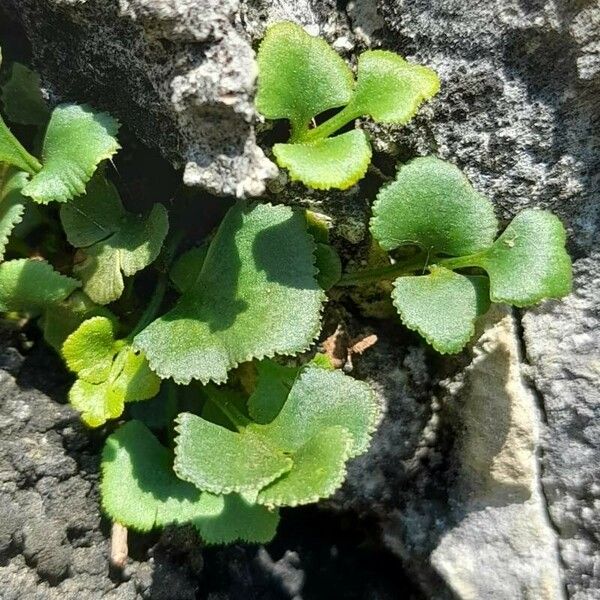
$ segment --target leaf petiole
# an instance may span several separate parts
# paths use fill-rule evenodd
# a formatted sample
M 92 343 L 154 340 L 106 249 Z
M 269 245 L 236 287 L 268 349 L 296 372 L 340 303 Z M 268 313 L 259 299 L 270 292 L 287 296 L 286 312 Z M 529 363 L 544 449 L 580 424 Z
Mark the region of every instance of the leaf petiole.
M 359 271 L 343 275 L 335 286 L 346 286 L 365 285 L 379 281 L 383 279 L 394 279 L 398 276 L 425 270 L 428 266 L 427 253 L 420 253 L 418 256 L 409 260 L 387 266 Z
M 355 107 L 349 104 L 330 118 L 316 127 L 308 130 L 298 135 L 296 139 L 292 138 L 291 142 L 297 142 L 301 143 L 312 142 L 323 139 L 328 137 L 346 125 L 360 116 L 356 111 Z

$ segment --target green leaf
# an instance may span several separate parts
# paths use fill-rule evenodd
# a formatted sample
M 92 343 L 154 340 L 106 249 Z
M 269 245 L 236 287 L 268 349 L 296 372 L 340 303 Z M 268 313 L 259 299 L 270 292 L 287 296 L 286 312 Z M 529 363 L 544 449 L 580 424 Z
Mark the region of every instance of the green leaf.
M 134 339 L 134 345 L 145 353 L 153 370 L 163 378 L 172 377 L 177 383 L 187 383 L 191 380 L 225 382 L 228 370 L 240 363 L 277 354 L 296 354 L 306 349 L 317 335 L 320 325 L 320 311 L 325 296 L 315 279 L 314 242 L 306 230 L 303 216 L 284 206 L 259 205 L 247 206 L 239 203 L 228 212 L 211 244 L 200 274 L 195 284 L 184 294 L 175 308 L 152 323 Z
M 54 109 L 47 128 L 42 149 L 42 159 L 43 167 L 23 189 L 23 194 L 30 197 L 36 202 L 44 204 L 54 201 L 65 202 L 78 195 L 84 193 L 86 185 L 96 170 L 99 163 L 112 157 L 120 147 L 116 138 L 118 122 L 106 113 L 97 113 L 86 105 L 64 104 Z
M 518 214 L 496 241 L 493 246 L 476 257 L 473 263 L 485 269 L 490 276 L 490 295 L 493 302 L 525 306 L 534 304 L 545 298 L 560 298 L 571 292 L 572 280 L 572 270 L 570 258 L 565 248 L 566 235 L 564 227 L 559 219 L 549 212 L 532 209 L 528 209 Z
M 403 322 L 408 328 L 416 331 L 440 353 L 455 353 L 460 351 L 474 334 L 476 317 L 486 312 L 489 307 L 489 284 L 486 277 L 474 276 L 468 277 L 441 267 L 433 266 L 429 275 L 400 277 L 395 280 L 392 298 Z
M 257 363 L 257 384 L 255 389 L 248 399 L 248 411 L 251 418 L 257 423 L 264 424 L 271 422 L 281 410 L 300 371 L 297 367 L 282 366 L 271 360 L 265 359 Z
M 49 307 L 63 300 L 81 285 L 78 281 L 62 275 L 56 271 L 46 261 L 29 259 L 19 259 L 0 263 L 0 311 L 6 312 L 11 311 L 26 313 L 37 314 Z
M 171 268 L 169 274 L 171 280 L 179 292 L 183 293 L 194 284 L 200 273 L 207 254 L 208 248 L 207 244 L 191 249 L 181 255 L 175 262 Z
M 2 101 L 4 108 L 4 112 L 10 122 L 21 124 L 41 126 L 46 124 L 50 115 L 50 112 L 41 92 L 41 84 L 39 75 L 21 63 L 13 63 L 9 78 L 2 87 Z
M 9 129 L 2 118 L 0 116 L 0 163 L 5 163 L 16 167 L 30 174 L 36 173 L 41 167 L 39 161 L 24 148 Z
M 273 148 L 273 152 L 280 166 L 289 170 L 290 176 L 293 181 L 299 181 L 312 188 L 325 190 L 330 188 L 347 189 L 360 180 L 365 174 L 371 159 L 371 148 L 366 135 L 362 130 L 357 129 L 340 135 L 311 142 L 301 143 L 275 144 Z
M 365 452 L 369 446 L 371 435 L 375 429 L 379 418 L 379 408 L 369 385 L 345 375 L 340 371 L 332 371 L 309 365 L 296 380 L 282 409 L 274 420 L 266 425 L 252 425 L 252 429 L 263 431 L 269 442 L 289 453 L 298 450 L 323 428 L 341 426 L 348 430 L 353 440 L 350 449 L 350 456 L 354 457 Z
M 260 489 L 292 468 L 292 461 L 276 448 L 269 446 L 261 436 L 247 429 L 238 432 L 234 432 L 190 413 L 182 413 L 178 416 L 176 429 L 178 433 L 174 467 L 175 471 L 180 478 L 189 481 L 202 490 L 220 494 L 235 492 L 252 492 Z
M 316 248 L 316 263 L 318 270 L 317 279 L 320 285 L 324 290 L 328 290 L 338 282 L 342 274 L 342 267 L 340 258 L 335 249 L 328 244 L 317 243 Z
M 218 516 L 223 510 L 223 499 L 208 494 L 202 493 L 192 485 L 177 478 L 172 469 L 172 455 L 141 422 L 133 420 L 123 425 L 107 439 L 103 450 L 101 466 L 102 477 L 100 487 L 103 511 L 113 520 L 138 531 L 146 531 L 173 523 L 183 524 L 192 520 Z
M 400 56 L 392 52 L 380 50 L 373 50 L 362 53 L 358 61 L 357 85 L 351 100 L 346 110 L 358 116 L 369 115 L 377 122 L 404 124 L 412 118 L 422 102 L 431 98 L 439 91 L 440 83 L 436 73 L 432 69 L 416 64 L 410 63 Z
M 269 506 L 305 504 L 330 495 L 343 482 L 346 460 L 366 450 L 379 417 L 378 406 L 369 387 L 338 372 L 308 366 L 295 382 L 282 409 L 269 424 L 251 423 L 229 405 L 220 405 L 223 411 L 237 427 L 237 431 L 230 430 L 188 413 L 179 414 L 177 427 L 175 470 L 180 477 L 193 483 L 200 489 L 218 493 L 232 491 L 258 495 L 258 502 Z
M 323 429 L 318 432 L 304 445 L 297 450 L 294 455 L 294 468 L 285 476 L 273 482 L 260 491 L 258 495 L 258 502 L 268 506 L 294 506 L 317 502 L 320 498 L 329 497 L 342 485 L 346 475 L 345 464 L 350 456 L 350 449 L 352 445 L 352 436 L 345 428 L 338 426 Z
M 172 469 L 172 453 L 161 445 L 153 434 L 141 422 L 133 420 L 123 425 L 113 434 L 107 438 L 102 455 L 100 492 L 103 510 L 113 520 L 131 529 L 146 531 L 172 524 L 193 523 L 207 544 L 233 543 L 238 540 L 251 543 L 265 543 L 274 537 L 279 519 L 277 511 L 270 511 L 261 506 L 251 505 L 238 495 L 218 496 L 200 491 L 192 485 L 177 478 Z
M 256 105 L 259 112 L 269 119 L 287 119 L 291 121 L 294 136 L 298 136 L 307 129 L 312 117 L 331 108 L 343 106 L 349 102 L 353 85 L 353 75 L 347 64 L 324 40 L 309 35 L 298 25 L 288 22 L 280 22 L 269 28 L 259 48 L 257 60 L 259 69 Z
M 123 275 L 130 276 L 152 263 L 158 256 L 168 230 L 168 216 L 165 208 L 160 204 L 155 204 L 147 218 L 140 218 L 125 211 L 115 187 L 100 173 L 90 181 L 86 195 L 75 199 L 61 207 L 60 217 L 69 243 L 83 249 L 84 259 L 74 267 L 74 272 L 83 282 L 85 291 L 92 300 L 100 304 L 106 304 L 120 298 L 124 288 Z
M 107 308 L 94 304 L 84 292 L 76 291 L 63 302 L 53 305 L 50 310 L 45 310 L 41 318 L 41 324 L 45 341 L 53 347 L 56 351 L 60 352 L 67 337 L 77 329 L 85 320 L 95 316 L 102 316 L 116 322 L 116 317 Z
M 204 517 L 192 520 L 206 544 L 229 544 L 239 541 L 247 543 L 266 543 L 272 540 L 275 535 L 279 521 L 279 514 L 277 510 L 270 510 L 263 506 L 251 504 L 238 494 L 232 494 L 221 497 L 224 503 L 222 512 L 218 515 Z
M 90 383 L 96 384 L 105 381 L 109 376 L 113 363 L 114 356 L 119 349 L 115 342 L 114 335 L 114 325 L 110 319 L 103 317 L 92 317 L 81 324 L 78 329 L 69 336 L 65 341 L 62 348 L 62 353 L 68 368 Z
M 492 205 L 486 198 L 475 191 L 467 179 L 457 167 L 434 157 L 416 158 L 400 168 L 395 181 L 381 190 L 373 207 L 373 217 L 371 221 L 371 230 L 374 237 L 384 249 L 389 250 L 408 244 L 416 244 L 433 256 L 438 253 L 460 256 L 476 252 L 491 245 L 496 235 L 497 224 Z
M 125 403 L 149 399 L 156 395 L 160 388 L 160 380 L 150 369 L 144 356 L 135 352 L 125 340 L 114 340 L 114 326 L 111 320 L 105 317 L 98 316 L 84 321 L 64 342 L 62 352 L 68 367 L 77 374 L 78 378 L 69 393 L 69 400 L 72 406 L 81 413 L 81 420 L 91 427 L 97 427 L 104 424 L 107 420 L 119 417 L 123 413 Z
M 4 258 L 5 251 L 8 243 L 10 234 L 16 225 L 22 221 L 25 208 L 25 200 L 21 194 L 21 190 L 27 179 L 27 174 L 4 165 L 0 165 L 0 263 Z

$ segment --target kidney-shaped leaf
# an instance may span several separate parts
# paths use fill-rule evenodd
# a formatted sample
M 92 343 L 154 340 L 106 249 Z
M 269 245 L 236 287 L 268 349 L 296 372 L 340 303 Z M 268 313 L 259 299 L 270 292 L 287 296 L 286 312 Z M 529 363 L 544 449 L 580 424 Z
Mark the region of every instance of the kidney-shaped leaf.
M 421 65 L 411 63 L 395 53 L 381 50 L 374 50 L 361 53 L 358 62 L 358 71 L 356 88 L 347 110 L 358 116 L 369 115 L 377 122 L 404 124 L 412 118 L 422 102 L 431 98 L 439 91 L 440 84 L 437 74 L 431 69 Z
M 102 478 L 100 487 L 102 506 L 105 512 L 112 520 L 139 531 L 145 531 L 175 523 L 182 524 L 190 522 L 196 527 L 206 543 L 231 543 L 238 540 L 249 542 L 267 542 L 274 536 L 278 520 L 278 514 L 261 506 L 251 505 L 237 495 L 219 496 L 200 491 L 191 484 L 176 477 L 172 468 L 173 454 L 162 446 L 146 426 L 135 420 L 123 425 L 106 440 L 101 463 Z
M 340 135 L 311 142 L 301 143 L 275 144 L 273 148 L 273 152 L 280 166 L 288 169 L 292 180 L 297 180 L 315 189 L 328 189 L 332 188 L 343 189 L 349 188 L 362 178 L 366 172 L 371 158 L 371 148 L 366 135 L 362 130 L 353 130 Z
M 199 277 L 181 298 L 175 308 L 152 323 L 135 338 L 134 345 L 145 353 L 153 370 L 163 378 L 172 377 L 177 383 L 188 383 L 192 379 L 220 382 L 227 380 L 227 372 L 239 363 L 276 354 L 296 354 L 306 349 L 318 333 L 320 325 L 320 313 L 324 295 L 316 280 L 313 239 L 307 232 L 303 216 L 284 206 L 259 205 L 247 206 L 239 203 L 228 212 L 210 246 Z
M 155 204 L 147 217 L 141 218 L 125 211 L 116 188 L 100 172 L 90 181 L 86 194 L 73 200 L 61 207 L 60 216 L 69 243 L 82 249 L 83 260 L 75 265 L 74 272 L 83 282 L 85 291 L 92 300 L 100 304 L 106 304 L 120 298 L 124 288 L 123 275 L 130 276 L 152 263 L 158 256 L 168 230 L 168 217 L 166 209 L 160 204 Z
M 460 351 L 474 334 L 475 319 L 489 309 L 489 285 L 487 277 L 477 276 L 465 276 L 441 267 L 431 267 L 431 275 L 400 277 L 394 281 L 392 298 L 403 322 L 410 329 L 415 330 L 440 353 L 455 353 Z
M 231 431 L 192 414 L 184 413 L 179 416 L 175 469 L 179 476 L 193 483 L 201 489 L 215 492 L 221 490 L 258 494 L 258 502 L 270 506 L 305 504 L 330 495 L 343 482 L 346 460 L 367 450 L 371 434 L 377 423 L 379 411 L 373 394 L 368 386 L 340 373 L 309 366 L 295 382 L 282 409 L 269 424 L 243 423 L 237 431 Z
M 300 26 L 289 22 L 280 22 L 269 28 L 260 46 L 257 57 L 259 70 L 256 104 L 258 111 L 270 119 L 286 118 L 292 122 L 293 134 L 299 134 L 306 130 L 311 119 L 318 114 L 328 109 L 345 105 L 350 100 L 353 84 L 353 75 L 347 64 L 324 40 L 310 35 Z
M 434 255 L 438 253 L 460 256 L 476 252 L 491 245 L 496 235 L 497 223 L 491 202 L 474 190 L 462 172 L 452 164 L 433 157 L 421 157 L 413 160 L 400 168 L 395 181 L 380 191 L 374 204 L 371 225 L 372 234 L 384 249 L 389 250 L 408 244 L 415 244 Z
M 560 298 L 570 293 L 572 282 L 572 270 L 570 258 L 565 248 L 566 233 L 561 221 L 551 213 L 539 210 L 527 209 L 516 216 L 506 229 L 489 249 L 478 256 L 474 262 L 488 272 L 490 279 L 490 295 L 493 302 L 514 304 L 519 307 L 534 304 L 545 298 Z
M 100 162 L 113 156 L 120 147 L 116 138 L 118 122 L 106 113 L 95 112 L 86 105 L 64 104 L 54 109 L 47 128 L 42 149 L 42 169 L 33 176 L 31 180 L 23 189 L 23 194 L 30 197 L 36 202 L 45 204 L 54 201 L 65 202 L 84 192 L 87 183 L 94 173 Z

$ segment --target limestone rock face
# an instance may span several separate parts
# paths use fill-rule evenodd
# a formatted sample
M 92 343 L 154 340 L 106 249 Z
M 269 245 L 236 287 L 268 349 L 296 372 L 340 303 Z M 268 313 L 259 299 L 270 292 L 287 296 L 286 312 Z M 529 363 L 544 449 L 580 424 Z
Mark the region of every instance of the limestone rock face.
M 474 358 L 459 378 L 448 385 L 451 401 L 455 402 L 462 433 L 457 439 L 454 450 L 455 478 L 449 487 L 450 519 L 447 531 L 443 533 L 431 555 L 431 563 L 458 597 L 473 600 L 480 598 L 528 598 L 561 599 L 563 594 L 556 535 L 549 520 L 540 482 L 536 453 L 539 443 L 540 417 L 533 392 L 524 382 L 515 320 L 510 313 L 489 316 L 492 321 L 473 349 Z
M 525 341 L 533 380 L 543 400 L 547 425 L 543 438 L 542 469 L 542 482 L 551 518 L 558 531 L 561 555 L 566 571 L 566 583 L 570 597 L 580 600 L 596 598 L 600 593 L 600 326 L 600 255 L 596 251 L 588 258 L 576 262 L 574 293 L 562 303 L 549 303 L 529 312 L 523 319 Z
M 184 183 L 199 186 L 215 195 L 256 196 L 264 191 L 265 181 L 277 175 L 277 169 L 256 144 L 253 126 L 257 119 L 253 104 L 256 70 L 252 47 L 234 24 L 238 8 L 238 0 L 88 0 L 84 2 L 68 2 L 61 0 L 2 0 L 0 4 L 23 23 L 32 44 L 35 64 L 56 99 L 67 98 L 73 101 L 89 102 L 114 114 L 146 145 L 158 149 L 177 167 L 184 167 Z
M 373 139 L 375 167 L 391 177 L 397 164 L 417 155 L 435 154 L 463 167 L 477 189 L 494 201 L 504 225 L 523 207 L 549 208 L 566 223 L 576 275 L 572 297 L 521 313 L 496 313 L 471 350 L 452 362 L 432 356 L 386 324 L 374 349 L 355 360 L 355 374 L 372 382 L 387 412 L 369 453 L 350 465 L 348 482 L 329 506 L 369 515 L 380 522 L 383 538 L 430 597 L 503 600 L 568 598 L 590 600 L 600 597 L 600 254 L 600 176 L 600 6 L 596 0 L 498 0 L 480 3 L 461 0 L 193 0 L 0 0 L 0 7 L 20 20 L 31 42 L 34 62 L 53 98 L 87 101 L 114 113 L 133 134 L 183 169 L 184 181 L 218 195 L 247 196 L 264 194 L 278 170 L 255 141 L 259 120 L 252 105 L 256 74 L 253 50 L 268 23 L 287 18 L 326 38 L 350 63 L 367 47 L 386 47 L 437 69 L 443 90 L 406 128 L 365 124 Z M 326 211 L 346 242 L 356 246 L 366 237 L 370 201 L 381 181 L 372 175 L 369 184 L 336 195 L 288 185 L 282 175 L 271 189 L 279 198 Z

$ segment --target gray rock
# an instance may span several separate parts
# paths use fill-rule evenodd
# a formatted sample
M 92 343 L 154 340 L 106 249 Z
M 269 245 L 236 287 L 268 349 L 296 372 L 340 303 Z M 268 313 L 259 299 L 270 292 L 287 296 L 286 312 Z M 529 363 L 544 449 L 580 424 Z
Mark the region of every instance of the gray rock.
M 517 324 L 510 313 L 498 311 L 488 317 L 488 327 L 474 346 L 472 361 L 457 379 L 447 385 L 450 403 L 462 430 L 453 449 L 454 477 L 449 487 L 449 501 L 450 511 L 447 529 L 436 542 L 431 555 L 431 563 L 457 597 L 472 600 L 480 599 L 539 598 L 559 600 L 564 597 L 555 532 L 549 522 L 544 498 L 541 492 L 537 454 L 539 443 L 540 418 L 535 396 L 523 380 Z
M 600 319 L 600 254 L 596 253 L 575 263 L 574 293 L 561 303 L 551 302 L 528 312 L 523 319 L 527 356 L 531 364 L 531 374 L 543 401 L 546 423 L 542 461 L 543 474 L 542 482 L 551 517 L 560 537 L 559 542 L 561 555 L 565 569 L 565 578 L 570 597 L 577 600 L 591 600 L 600 596 L 600 329 L 598 323 Z
M 83 2 L 66 2 L 59 0 L 1 0 L 0 6 L 21 20 L 32 43 L 35 64 L 55 100 L 65 99 L 89 102 L 114 114 L 146 145 L 157 148 L 177 167 L 184 167 L 184 181 L 189 185 L 200 186 L 217 195 L 253 196 L 262 194 L 266 180 L 275 176 L 278 171 L 255 143 L 253 125 L 257 118 L 253 106 L 253 96 L 256 74 L 252 48 L 233 23 L 238 0 L 169 1 L 165 0 L 90 0 Z

